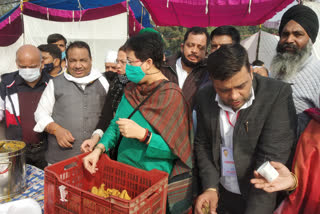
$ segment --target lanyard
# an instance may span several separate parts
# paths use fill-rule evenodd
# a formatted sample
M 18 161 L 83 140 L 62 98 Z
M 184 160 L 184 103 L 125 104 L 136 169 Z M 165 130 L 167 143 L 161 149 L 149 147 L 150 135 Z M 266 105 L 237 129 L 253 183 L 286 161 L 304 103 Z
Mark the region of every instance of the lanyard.
M 229 113 L 228 111 L 225 111 L 229 124 L 234 128 L 234 126 L 231 122 L 230 120 Z M 240 111 L 238 111 L 236 119 L 237 120 L 239 116 Z

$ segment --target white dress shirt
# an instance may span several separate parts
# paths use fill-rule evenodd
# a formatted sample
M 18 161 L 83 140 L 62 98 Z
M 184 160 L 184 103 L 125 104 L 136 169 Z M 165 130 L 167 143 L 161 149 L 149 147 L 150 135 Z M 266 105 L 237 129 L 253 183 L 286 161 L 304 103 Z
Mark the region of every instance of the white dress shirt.
M 215 102 L 216 101 L 217 101 L 220 108 L 219 120 L 220 126 L 220 130 L 222 142 L 221 146 L 230 148 L 232 152 L 233 150 L 233 135 L 234 127 L 236 123 L 239 111 L 243 109 L 245 109 L 251 106 L 254 99 L 255 99 L 254 92 L 253 88 L 251 88 L 251 98 L 239 109 L 235 113 L 231 107 L 224 105 L 220 98 L 218 94 L 216 94 Z M 222 176 L 220 178 L 220 182 L 225 189 L 229 191 L 237 194 L 241 194 L 239 187 L 238 180 L 236 176 Z M 223 165 L 222 163 L 221 166 L 221 175 L 222 175 Z M 227 112 L 228 112 L 229 118 L 229 120 L 227 116 Z M 230 124 L 232 122 L 233 126 Z
M 177 58 L 176 65 L 176 70 L 178 78 L 179 87 L 182 89 L 183 86 L 186 79 L 188 75 L 188 72 L 183 69 L 181 61 L 181 56 L 178 60 Z

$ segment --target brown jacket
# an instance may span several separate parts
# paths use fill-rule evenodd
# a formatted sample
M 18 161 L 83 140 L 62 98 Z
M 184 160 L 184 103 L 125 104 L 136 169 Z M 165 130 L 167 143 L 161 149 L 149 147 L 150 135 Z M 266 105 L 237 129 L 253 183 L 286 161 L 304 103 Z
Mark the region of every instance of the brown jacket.
M 185 98 L 188 104 L 191 109 L 192 110 L 194 106 L 194 97 L 199 88 L 207 82 L 209 81 L 209 76 L 207 70 L 207 64 L 205 59 L 201 64 L 194 68 L 191 72 L 187 77 L 182 88 L 182 91 Z M 168 57 L 161 69 L 162 73 L 171 81 L 177 84 L 178 84 L 178 78 L 176 70 L 176 62 L 179 57 L 173 56 L 169 57 Z

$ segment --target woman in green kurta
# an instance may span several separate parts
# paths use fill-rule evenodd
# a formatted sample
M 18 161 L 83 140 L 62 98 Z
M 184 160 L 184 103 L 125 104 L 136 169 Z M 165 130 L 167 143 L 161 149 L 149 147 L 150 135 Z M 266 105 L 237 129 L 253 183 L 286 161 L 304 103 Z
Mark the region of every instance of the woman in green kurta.
M 130 38 L 127 42 L 127 58 L 126 75 L 131 82 L 127 84 L 121 101 L 119 105 L 115 116 L 104 135 L 91 153 L 84 158 L 84 166 L 91 174 L 96 172 L 96 164 L 101 154 L 106 151 L 115 147 L 121 134 L 122 136 L 118 151 L 117 160 L 135 167 L 147 170 L 158 169 L 166 172 L 170 174 L 169 180 L 168 201 L 171 213 L 181 213 L 188 209 L 192 203 L 190 196 L 191 190 L 192 149 L 190 137 L 191 131 L 191 122 L 188 108 L 181 91 L 178 85 L 168 81 L 166 77 L 161 73 L 160 69 L 163 59 L 163 44 L 160 36 L 155 33 L 144 33 Z M 158 87 L 158 88 L 142 106 L 134 113 L 130 119 L 127 119 L 134 109 Z M 174 184 L 170 189 L 170 180 L 175 180 Z
M 146 170 L 157 169 L 164 171 L 170 174 L 172 169 L 174 159 L 176 159 L 176 157 L 171 151 L 168 145 L 161 136 L 157 132 L 148 122 L 143 116 L 139 110 L 130 119 L 122 119 L 127 117 L 135 110 L 128 101 L 125 96 L 123 96 L 115 116 L 111 122 L 107 130 L 101 139 L 99 143 L 103 144 L 107 148 L 113 148 L 117 142 L 120 136 L 120 132 L 116 121 L 120 121 L 117 123 L 135 123 L 142 127 L 147 129 L 152 132 L 152 136 L 148 145 L 142 143 L 136 138 L 129 138 L 123 137 L 120 144 L 118 151 L 118 155 L 117 160 L 132 166 Z

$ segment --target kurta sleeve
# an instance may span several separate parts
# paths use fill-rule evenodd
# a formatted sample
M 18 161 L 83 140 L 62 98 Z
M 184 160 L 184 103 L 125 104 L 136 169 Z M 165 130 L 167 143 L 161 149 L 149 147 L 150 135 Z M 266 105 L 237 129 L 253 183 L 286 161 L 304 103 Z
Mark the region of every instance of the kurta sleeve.
M 54 105 L 55 101 L 54 90 L 54 84 L 52 80 L 50 80 L 42 95 L 38 104 L 38 106 L 34 114 L 35 118 L 36 124 L 33 130 L 40 133 L 44 131 L 46 127 L 49 123 L 54 122 L 53 118 L 51 117 L 52 115 Z

